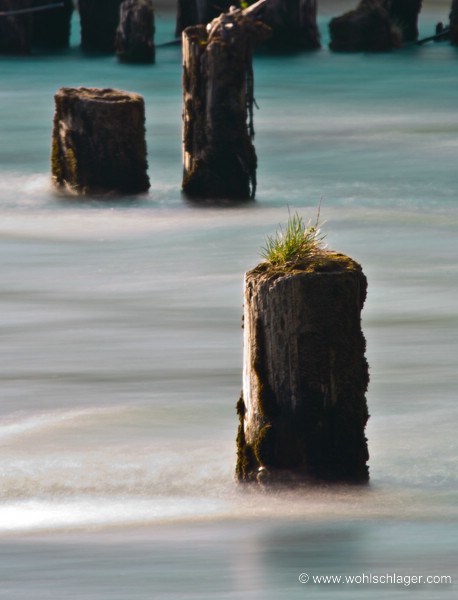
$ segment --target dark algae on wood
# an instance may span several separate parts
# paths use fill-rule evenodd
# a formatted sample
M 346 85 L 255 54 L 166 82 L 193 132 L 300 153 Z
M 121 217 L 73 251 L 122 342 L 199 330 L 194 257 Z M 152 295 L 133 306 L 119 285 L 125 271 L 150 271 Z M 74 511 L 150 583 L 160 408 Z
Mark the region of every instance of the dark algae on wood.
M 366 343 L 361 328 L 361 312 L 366 297 L 367 281 L 360 265 L 348 256 L 321 249 L 305 260 L 281 267 L 264 262 L 245 274 L 244 323 L 244 358 L 243 391 L 237 405 L 238 420 L 236 477 L 240 482 L 283 483 L 292 484 L 319 480 L 359 483 L 368 481 L 368 453 L 365 427 L 369 416 L 365 396 L 369 380 L 368 365 L 365 356 Z
M 112 89 L 82 88 L 61 88 L 55 95 L 55 111 L 52 138 L 52 148 L 51 165 L 53 181 L 58 186 L 79 194 L 112 192 L 133 193 L 145 192 L 150 186 L 147 172 L 144 99 L 139 94 Z

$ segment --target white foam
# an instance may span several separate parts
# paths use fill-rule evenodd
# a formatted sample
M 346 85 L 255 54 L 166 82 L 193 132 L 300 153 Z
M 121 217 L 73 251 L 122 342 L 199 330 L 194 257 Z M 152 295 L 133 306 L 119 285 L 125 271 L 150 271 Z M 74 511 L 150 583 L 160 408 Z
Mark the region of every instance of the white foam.
M 19 502 L 10 502 L 0 505 L 0 533 L 9 533 L 31 531 L 94 527 L 99 526 L 124 526 L 139 523 L 147 523 L 181 518 L 204 517 L 224 512 L 225 505 L 223 501 L 196 497 L 186 498 L 172 497 L 130 498 L 117 497 L 78 498 L 45 500 L 36 499 Z

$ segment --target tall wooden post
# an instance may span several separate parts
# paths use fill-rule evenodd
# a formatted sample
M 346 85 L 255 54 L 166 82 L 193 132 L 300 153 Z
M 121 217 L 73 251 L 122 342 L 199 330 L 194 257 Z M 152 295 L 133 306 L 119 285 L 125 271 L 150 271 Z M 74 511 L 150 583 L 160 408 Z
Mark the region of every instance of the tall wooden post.
M 71 29 L 71 20 L 74 9 L 73 0 L 56 0 L 57 7 L 44 10 L 38 10 L 33 13 L 33 45 L 38 48 L 47 49 L 58 49 L 67 48 L 69 45 Z M 41 0 L 33 0 L 33 6 L 38 9 L 46 3 Z
M 273 269 L 264 262 L 245 275 L 244 327 L 244 360 L 243 391 L 237 407 L 240 420 L 237 442 L 238 450 L 236 477 L 241 482 L 261 481 L 265 483 L 323 480 L 354 482 L 368 481 L 368 451 L 364 431 L 368 415 L 365 393 L 368 385 L 368 367 L 365 357 L 365 340 L 361 329 L 360 316 L 365 299 L 367 282 L 360 265 L 345 255 L 324 251 L 306 264 L 289 269 Z
M 142 63 L 155 63 L 155 47 L 154 43 L 155 23 L 153 4 L 152 0 L 124 0 L 121 5 L 120 10 L 120 20 L 116 35 L 115 45 L 118 58 L 121 62 Z
M 146 155 L 144 101 L 140 95 L 119 90 L 90 88 L 61 88 L 55 95 L 55 110 L 52 143 L 52 173 L 54 184 L 79 194 L 112 192 L 129 193 L 138 193 L 146 191 L 149 187 Z
M 78 4 L 80 16 L 81 32 L 81 46 L 84 52 L 92 52 L 113 53 L 115 48 L 115 34 L 119 23 L 120 7 L 122 0 L 79 0 Z
M 252 141 L 254 136 L 252 116 L 254 99 L 253 94 L 252 48 L 254 42 L 268 35 L 268 28 L 250 17 L 246 11 L 236 10 L 216 18 L 208 27 L 202 26 L 188 27 L 183 33 L 183 154 L 184 170 L 182 187 L 186 195 L 197 198 L 251 198 L 255 195 L 257 158 Z

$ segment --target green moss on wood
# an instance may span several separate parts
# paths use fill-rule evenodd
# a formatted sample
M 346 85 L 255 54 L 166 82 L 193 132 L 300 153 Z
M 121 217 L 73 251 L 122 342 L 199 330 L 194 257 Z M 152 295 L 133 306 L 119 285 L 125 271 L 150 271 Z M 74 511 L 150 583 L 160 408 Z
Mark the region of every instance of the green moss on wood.
M 51 161 L 51 171 L 53 179 L 56 184 L 61 185 L 63 181 L 63 173 L 60 158 L 58 139 L 57 136 L 53 136 L 52 140 Z
M 237 458 L 235 475 L 237 479 L 245 482 L 254 480 L 254 474 L 257 469 L 256 460 L 254 454 L 253 449 L 246 441 L 244 430 L 244 426 L 245 406 L 242 393 L 237 403 L 236 408 L 239 419 L 238 431 L 236 440 L 237 452 Z
M 254 454 L 259 466 L 266 467 L 275 464 L 275 430 L 271 423 L 266 423 L 259 431 L 253 446 Z
M 282 265 L 275 265 L 267 261 L 264 261 L 255 267 L 250 273 L 256 274 L 283 275 L 287 274 L 337 272 L 349 271 L 362 272 L 361 266 L 351 258 L 344 254 L 332 251 L 323 250 L 299 261 L 297 261 L 292 264 Z

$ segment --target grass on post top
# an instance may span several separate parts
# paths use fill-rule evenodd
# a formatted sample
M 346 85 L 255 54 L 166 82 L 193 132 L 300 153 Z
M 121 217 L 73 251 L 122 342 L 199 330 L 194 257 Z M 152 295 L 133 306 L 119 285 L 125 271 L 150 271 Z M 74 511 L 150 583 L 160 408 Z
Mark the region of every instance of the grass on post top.
M 302 217 L 296 212 L 292 215 L 290 215 L 285 230 L 281 226 L 277 230 L 274 236 L 268 236 L 266 240 L 266 244 L 261 251 L 261 256 L 271 265 L 278 268 L 293 267 L 298 264 L 306 262 L 323 251 L 326 247 L 324 241 L 326 235 L 321 233 L 319 219 L 320 221 L 320 211 L 318 210 L 317 218 L 313 225 L 310 219 L 306 224 Z

